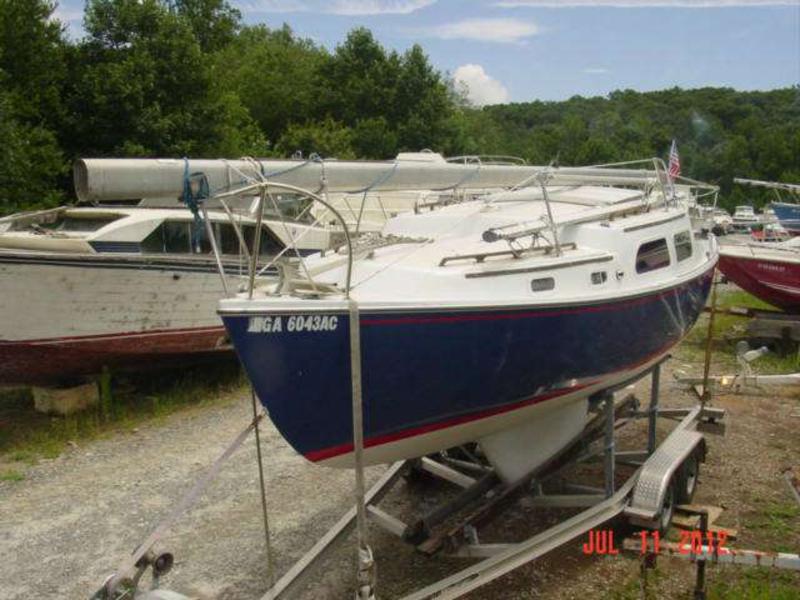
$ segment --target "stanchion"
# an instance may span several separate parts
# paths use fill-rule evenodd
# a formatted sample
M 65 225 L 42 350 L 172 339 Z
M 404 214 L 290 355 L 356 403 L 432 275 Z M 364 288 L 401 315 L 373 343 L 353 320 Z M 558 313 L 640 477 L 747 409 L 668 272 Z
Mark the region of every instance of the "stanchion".
M 372 551 L 368 544 L 364 476 L 363 446 L 363 411 L 361 365 L 360 326 L 359 308 L 356 301 L 350 297 L 349 306 L 349 321 L 352 394 L 352 411 L 355 477 L 356 521 L 358 546 L 357 588 L 355 596 L 356 600 L 375 600 L 376 567 Z

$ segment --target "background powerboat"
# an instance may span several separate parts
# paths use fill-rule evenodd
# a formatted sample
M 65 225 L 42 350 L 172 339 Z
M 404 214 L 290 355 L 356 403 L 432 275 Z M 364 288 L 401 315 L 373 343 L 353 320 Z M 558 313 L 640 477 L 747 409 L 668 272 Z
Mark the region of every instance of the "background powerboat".
M 198 231 L 191 212 L 185 208 L 112 207 L 66 207 L 0 219 L 0 375 L 0 383 L 53 383 L 99 372 L 105 365 L 113 369 L 150 367 L 182 363 L 232 352 L 227 336 L 215 312 L 217 301 L 226 294 L 204 227 Z M 332 231 L 306 224 L 265 219 L 262 224 L 261 245 L 262 264 L 296 239 L 299 252 L 315 252 L 330 246 L 336 238 Z M 227 287 L 234 293 L 247 278 L 248 263 L 229 217 L 223 211 L 209 211 L 207 216 L 219 246 Z M 246 242 L 252 243 L 257 224 L 253 217 L 238 213 L 234 219 Z

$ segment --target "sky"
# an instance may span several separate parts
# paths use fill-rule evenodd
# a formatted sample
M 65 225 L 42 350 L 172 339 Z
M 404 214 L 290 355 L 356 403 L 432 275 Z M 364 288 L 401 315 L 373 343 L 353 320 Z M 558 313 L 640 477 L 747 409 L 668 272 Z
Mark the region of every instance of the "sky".
M 263 23 L 276 28 L 287 22 L 295 32 L 333 50 L 353 27 L 367 26 L 385 47 L 402 51 L 419 42 L 435 67 L 466 87 L 469 98 L 477 105 L 538 100 L 562 100 L 575 95 L 588 96 L 604 95 L 616 89 L 653 90 L 674 87 L 726 86 L 742 90 L 764 90 L 800 84 L 800 0 L 228 0 L 242 12 L 245 23 Z M 82 36 L 81 20 L 84 0 L 61 0 L 55 15 L 66 23 L 73 38 Z

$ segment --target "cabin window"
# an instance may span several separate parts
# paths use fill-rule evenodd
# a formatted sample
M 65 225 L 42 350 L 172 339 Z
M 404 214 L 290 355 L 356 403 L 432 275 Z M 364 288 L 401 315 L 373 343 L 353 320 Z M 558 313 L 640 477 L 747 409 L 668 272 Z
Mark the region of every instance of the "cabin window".
M 680 262 L 689 258 L 692 256 L 693 249 L 692 242 L 692 234 L 688 231 L 677 233 L 674 237 L 675 248 L 677 261 Z
M 607 271 L 598 271 L 600 272 L 595 272 L 591 274 L 591 281 L 593 285 L 601 285 L 607 281 Z
M 218 224 L 216 227 L 217 239 L 220 251 L 223 255 L 239 255 L 241 251 L 239 240 L 234 228 L 231 224 Z
M 653 241 L 644 243 L 639 248 L 636 261 L 636 271 L 640 274 L 648 272 L 669 266 L 670 260 L 668 247 L 665 238 Z
M 191 237 L 191 224 L 184 221 L 166 221 L 160 225 L 143 240 L 141 244 L 141 249 L 143 253 L 178 253 L 185 254 L 191 251 L 190 243 Z
M 272 255 L 278 254 L 283 249 L 283 245 L 277 240 L 273 236 L 268 230 L 262 228 L 259 252 L 259 256 Z M 253 247 L 253 241 L 255 226 L 245 226 L 243 229 L 243 235 L 249 249 L 252 251 Z
M 240 255 L 241 249 L 239 239 L 234 228 L 231 224 L 227 224 L 223 223 L 216 226 L 216 231 L 217 239 L 221 253 L 228 255 Z M 283 246 L 273 238 L 271 234 L 266 228 L 262 228 L 262 233 L 259 252 L 261 256 L 269 255 L 270 256 L 279 253 Z M 240 230 L 247 246 L 249 252 L 253 250 L 253 232 L 255 228 L 251 225 L 243 226 L 240 225 Z
M 185 254 L 189 253 L 200 254 L 211 254 L 213 251 L 205 229 L 205 224 L 201 225 L 202 229 L 199 233 L 196 248 L 192 243 L 192 234 L 195 226 L 193 222 L 181 221 L 166 221 L 160 225 L 141 242 L 141 252 L 149 254 Z M 241 252 L 239 240 L 232 225 L 228 223 L 216 223 L 214 227 L 215 238 L 221 255 L 238 256 Z M 260 256 L 269 256 L 277 254 L 282 249 L 282 245 L 271 234 L 267 229 L 262 229 L 262 235 L 260 249 Z M 252 250 L 254 226 L 250 225 L 242 227 L 242 233 L 248 248 Z
M 531 280 L 531 289 L 533 292 L 537 292 L 553 290 L 555 286 L 554 278 L 550 277 L 542 278 Z
M 191 224 L 184 222 L 165 222 L 163 226 L 164 253 L 186 253 L 191 251 Z

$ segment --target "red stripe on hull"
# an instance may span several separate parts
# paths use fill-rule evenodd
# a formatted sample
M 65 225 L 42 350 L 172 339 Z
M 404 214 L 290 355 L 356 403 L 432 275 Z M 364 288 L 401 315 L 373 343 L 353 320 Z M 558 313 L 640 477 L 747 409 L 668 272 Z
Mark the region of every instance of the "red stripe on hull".
M 179 330 L 152 332 L 133 332 L 111 335 L 29 341 L 0 341 L 0 383 L 50 383 L 73 377 L 97 374 L 104 367 L 127 370 L 172 366 L 219 356 L 225 353 L 233 354 L 223 327 L 192 330 Z
M 590 383 L 537 396 L 511 404 L 480 412 L 479 414 L 465 415 L 452 419 L 381 436 L 376 436 L 365 440 L 364 447 L 368 448 L 452 427 L 481 419 L 516 410 L 578 391 L 592 385 L 597 382 Z M 313 462 L 317 462 L 352 452 L 354 447 L 352 443 L 307 453 L 304 457 Z
M 800 311 L 800 265 L 792 263 L 780 262 L 755 258 L 734 257 L 722 255 L 719 262 L 719 268 L 724 275 L 740 287 L 766 303 L 791 312 Z

